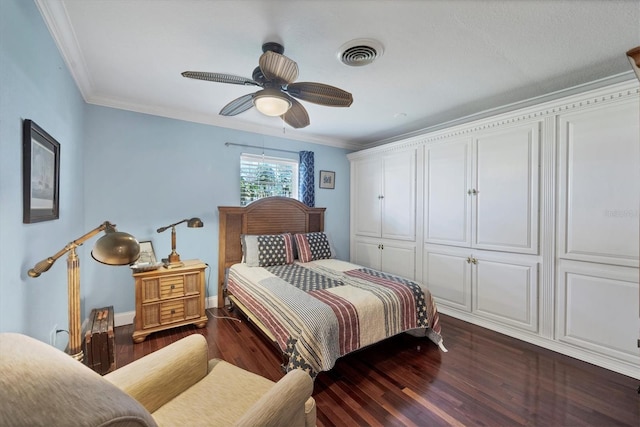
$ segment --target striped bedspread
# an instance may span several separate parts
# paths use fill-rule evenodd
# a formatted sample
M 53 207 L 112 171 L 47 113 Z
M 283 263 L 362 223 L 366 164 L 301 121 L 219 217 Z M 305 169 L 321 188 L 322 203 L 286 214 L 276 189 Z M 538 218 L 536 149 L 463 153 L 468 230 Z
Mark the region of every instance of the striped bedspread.
M 245 264 L 236 264 L 230 268 L 227 283 L 228 290 L 260 320 L 274 336 L 280 348 L 289 358 L 287 370 L 304 369 L 314 378 L 319 372 L 331 369 L 339 357 L 351 352 L 405 331 L 422 331 L 443 350 L 438 313 L 434 302 L 428 290 L 409 280 L 335 259 L 328 259 L 303 263 L 266 267 L 249 267 Z

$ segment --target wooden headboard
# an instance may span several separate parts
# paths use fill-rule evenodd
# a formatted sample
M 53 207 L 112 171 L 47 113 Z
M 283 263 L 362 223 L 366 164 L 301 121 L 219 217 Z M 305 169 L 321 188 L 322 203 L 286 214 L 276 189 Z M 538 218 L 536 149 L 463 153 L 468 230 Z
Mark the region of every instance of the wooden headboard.
M 222 307 L 224 303 L 223 289 L 226 269 L 232 265 L 242 261 L 241 234 L 276 234 L 288 232 L 293 233 L 319 232 L 324 230 L 324 218 L 325 208 L 311 208 L 294 199 L 283 197 L 268 197 L 253 202 L 245 207 L 219 206 L 219 248 L 218 271 L 218 307 Z

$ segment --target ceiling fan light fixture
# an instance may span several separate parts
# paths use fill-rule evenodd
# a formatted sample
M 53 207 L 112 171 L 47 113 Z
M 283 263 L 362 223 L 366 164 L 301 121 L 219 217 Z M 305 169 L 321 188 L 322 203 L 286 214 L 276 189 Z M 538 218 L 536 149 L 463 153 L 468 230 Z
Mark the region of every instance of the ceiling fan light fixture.
M 257 110 L 263 114 L 269 116 L 280 116 L 287 112 L 291 107 L 292 103 L 288 96 L 276 89 L 267 88 L 256 93 L 253 99 L 253 102 Z

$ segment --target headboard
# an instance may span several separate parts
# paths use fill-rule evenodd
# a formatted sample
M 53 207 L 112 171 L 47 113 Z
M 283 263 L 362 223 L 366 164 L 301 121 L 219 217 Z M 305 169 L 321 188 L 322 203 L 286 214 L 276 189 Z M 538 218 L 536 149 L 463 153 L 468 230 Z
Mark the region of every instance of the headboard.
M 245 207 L 227 206 L 219 206 L 219 248 L 218 271 L 218 308 L 224 305 L 223 291 L 226 269 L 242 260 L 241 234 L 276 234 L 288 232 L 293 233 L 319 232 L 324 230 L 324 218 L 325 208 L 311 208 L 294 199 L 283 197 L 268 197 L 253 202 Z

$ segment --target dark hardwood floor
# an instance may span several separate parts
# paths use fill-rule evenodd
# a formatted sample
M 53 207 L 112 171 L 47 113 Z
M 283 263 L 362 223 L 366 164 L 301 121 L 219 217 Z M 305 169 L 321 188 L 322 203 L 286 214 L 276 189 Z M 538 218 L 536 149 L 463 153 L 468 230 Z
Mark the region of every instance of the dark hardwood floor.
M 445 354 L 427 339 L 401 335 L 341 358 L 331 371 L 322 373 L 315 379 L 314 395 L 318 410 L 318 426 L 436 426 L 506 426 L 527 425 L 550 426 L 640 426 L 640 396 L 637 391 L 640 381 L 535 346 L 467 323 L 442 314 L 441 320 L 444 342 L 449 351 Z M 187 326 L 150 335 L 143 343 L 134 344 L 131 338 L 133 326 L 127 325 L 116 328 L 117 366 L 122 366 L 190 334 L 199 333 L 208 338 L 210 358 L 218 357 L 275 381 L 282 377 L 281 358 L 270 344 L 242 316 L 224 309 L 208 309 L 209 322 L 204 329 Z M 229 316 L 242 322 L 214 316 Z

